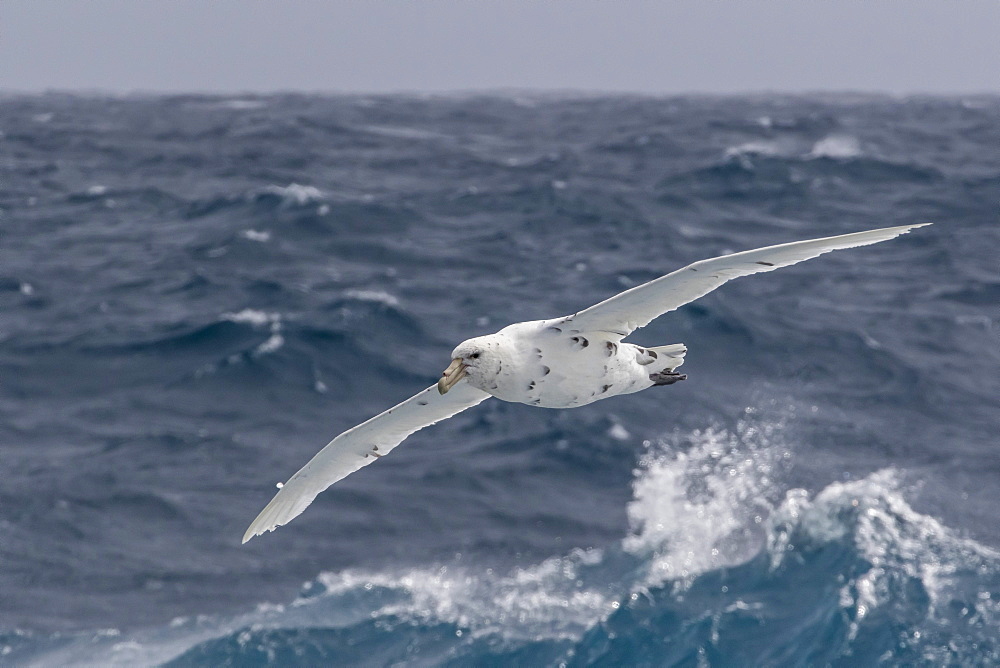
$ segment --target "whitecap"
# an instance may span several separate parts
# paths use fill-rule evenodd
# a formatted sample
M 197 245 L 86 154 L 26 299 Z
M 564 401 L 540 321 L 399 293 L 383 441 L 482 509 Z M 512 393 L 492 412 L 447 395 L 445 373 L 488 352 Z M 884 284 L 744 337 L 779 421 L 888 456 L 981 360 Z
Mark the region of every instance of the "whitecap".
M 738 158 L 746 156 L 775 156 L 779 154 L 779 147 L 775 142 L 765 141 L 751 141 L 736 146 L 728 147 L 725 152 L 725 158 L 728 159 Z
M 228 312 L 221 315 L 222 319 L 237 323 L 247 323 L 256 326 L 261 326 L 280 321 L 280 314 L 266 312 L 247 308 L 237 312 Z
M 652 445 L 641 461 L 633 485 L 633 500 L 626 507 L 631 531 L 621 544 L 626 551 L 648 560 L 647 584 L 653 585 L 672 580 L 690 581 L 695 576 L 714 569 L 741 564 L 756 556 L 764 546 L 763 522 L 772 509 L 773 482 L 785 452 L 778 439 L 780 424 L 762 424 L 746 419 L 739 423 L 735 432 L 719 428 L 696 430 L 688 434 L 675 434 Z
M 580 572 L 601 562 L 604 553 L 595 549 L 575 549 L 566 556 L 550 558 L 529 568 L 518 568 L 504 575 L 495 573 L 493 569 L 475 570 L 453 564 L 409 569 L 396 572 L 371 572 L 356 570 L 321 574 L 316 582 L 323 587 L 322 598 L 356 597 L 360 591 L 387 590 L 399 595 L 394 597 L 375 591 L 373 601 L 390 600 L 370 613 L 373 618 L 395 618 L 418 622 L 446 622 L 470 630 L 474 636 L 495 633 L 509 639 L 576 638 L 613 611 L 612 601 L 617 600 L 612 588 L 585 586 Z M 315 604 L 315 594 L 294 603 L 299 607 Z
M 287 186 L 283 187 L 275 185 L 268 186 L 257 191 L 257 194 L 270 195 L 276 196 L 281 199 L 283 205 L 292 206 L 303 206 L 321 201 L 325 198 L 325 194 L 319 189 L 313 186 L 304 185 L 292 183 Z
M 269 338 L 259 345 L 257 347 L 254 352 L 255 355 L 263 355 L 275 352 L 281 348 L 285 344 L 285 339 L 280 333 L 274 332 Z
M 268 327 L 270 331 L 270 336 L 253 350 L 254 357 L 273 353 L 282 348 L 285 343 L 285 339 L 282 333 L 283 326 L 281 314 L 271 313 L 248 308 L 236 313 L 224 313 L 221 318 L 230 322 L 250 324 L 255 327 Z
M 395 307 L 399 305 L 399 299 L 390 293 L 380 290 L 349 289 L 343 293 L 346 298 L 362 301 L 380 303 L 391 307 Z
M 844 135 L 831 135 L 820 140 L 815 143 L 807 156 L 813 158 L 822 158 L 847 159 L 857 157 L 862 154 L 860 144 L 857 138 Z
M 607 435 L 614 440 L 625 441 L 629 439 L 631 435 L 622 425 L 616 422 L 611 425 L 607 432 Z
M 963 537 L 934 518 L 914 511 L 901 492 L 903 474 L 889 467 L 855 481 L 833 483 L 811 498 L 804 489 L 788 490 L 785 499 L 775 511 L 770 524 L 768 551 L 773 567 L 778 567 L 790 552 L 795 541 L 805 541 L 818 545 L 849 540 L 869 567 L 862 573 L 846 582 L 839 592 L 841 606 L 854 613 L 849 636 L 854 638 L 866 616 L 891 602 L 899 585 L 893 582 L 904 577 L 920 583 L 931 601 L 926 621 L 935 624 L 953 614 L 948 608 L 953 602 L 969 600 L 968 583 L 962 583 L 970 574 L 993 581 L 1000 579 L 1000 552 Z M 988 596 L 977 596 L 977 617 L 968 621 L 983 629 L 993 629 L 1000 623 L 1000 602 Z
M 242 237 L 248 240 L 263 243 L 270 241 L 271 235 L 269 231 L 260 231 L 252 229 L 246 229 L 241 232 Z

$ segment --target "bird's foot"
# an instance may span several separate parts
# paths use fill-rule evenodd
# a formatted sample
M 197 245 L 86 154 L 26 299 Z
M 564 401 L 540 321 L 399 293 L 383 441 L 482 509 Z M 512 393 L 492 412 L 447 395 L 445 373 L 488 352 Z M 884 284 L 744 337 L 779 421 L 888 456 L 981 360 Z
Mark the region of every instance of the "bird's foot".
M 665 370 L 665 371 L 660 372 L 649 375 L 649 379 L 654 383 L 654 386 L 666 385 L 670 385 L 677 382 L 682 381 L 687 379 L 687 375 Z

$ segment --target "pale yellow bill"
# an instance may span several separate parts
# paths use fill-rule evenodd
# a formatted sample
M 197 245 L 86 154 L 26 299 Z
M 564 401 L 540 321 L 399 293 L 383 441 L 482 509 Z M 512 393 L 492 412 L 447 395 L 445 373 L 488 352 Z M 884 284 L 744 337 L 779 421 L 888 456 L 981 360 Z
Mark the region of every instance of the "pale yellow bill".
M 466 367 L 460 358 L 455 358 L 443 373 L 441 378 L 438 382 L 438 389 L 440 394 L 445 394 L 460 380 L 466 376 Z

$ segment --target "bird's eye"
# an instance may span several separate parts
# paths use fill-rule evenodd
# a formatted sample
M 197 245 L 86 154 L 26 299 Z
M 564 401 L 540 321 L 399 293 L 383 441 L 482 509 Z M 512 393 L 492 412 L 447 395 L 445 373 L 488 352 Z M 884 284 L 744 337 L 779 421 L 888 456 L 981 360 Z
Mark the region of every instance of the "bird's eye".
M 480 353 L 478 352 L 477 352 L 470 355 L 470 358 L 474 359 L 478 359 L 480 357 Z

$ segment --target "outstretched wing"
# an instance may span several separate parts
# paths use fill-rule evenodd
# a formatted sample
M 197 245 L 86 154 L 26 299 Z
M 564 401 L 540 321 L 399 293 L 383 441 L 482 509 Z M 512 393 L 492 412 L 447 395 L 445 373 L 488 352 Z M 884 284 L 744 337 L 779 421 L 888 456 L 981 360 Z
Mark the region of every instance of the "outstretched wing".
M 243 538 L 243 543 L 256 536 L 285 524 L 297 516 L 323 491 L 333 484 L 389 452 L 411 434 L 425 427 L 452 416 L 485 400 L 490 395 L 462 381 L 442 396 L 435 385 L 422 391 L 409 399 L 336 437 L 283 485 L 281 489 L 251 524 Z
M 929 223 L 887 228 L 817 239 L 781 244 L 699 261 L 659 278 L 621 293 L 574 315 L 567 320 L 579 331 L 600 331 L 623 337 L 647 324 L 660 315 L 674 310 L 714 290 L 732 278 L 770 271 L 816 257 L 829 251 L 866 245 L 888 240 Z

